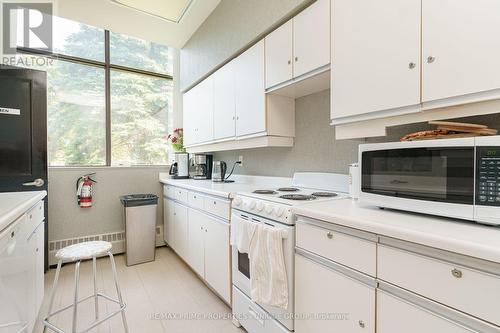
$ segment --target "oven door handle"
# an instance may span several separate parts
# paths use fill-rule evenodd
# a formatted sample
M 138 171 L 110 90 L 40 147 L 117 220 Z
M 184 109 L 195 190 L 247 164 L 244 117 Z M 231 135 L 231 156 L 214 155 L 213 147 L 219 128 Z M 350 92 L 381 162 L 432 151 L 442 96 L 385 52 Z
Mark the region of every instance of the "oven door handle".
M 264 322 L 257 313 L 250 305 L 248 308 L 248 310 L 249 314 L 262 326 L 264 326 Z

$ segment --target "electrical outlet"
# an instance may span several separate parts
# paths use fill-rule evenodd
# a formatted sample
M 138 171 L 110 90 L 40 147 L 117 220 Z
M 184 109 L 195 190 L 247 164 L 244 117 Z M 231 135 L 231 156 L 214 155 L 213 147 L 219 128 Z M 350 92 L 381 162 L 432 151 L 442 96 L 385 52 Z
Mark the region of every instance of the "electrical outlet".
M 243 157 L 241 154 L 238 159 L 238 161 L 239 161 L 241 166 L 243 166 Z

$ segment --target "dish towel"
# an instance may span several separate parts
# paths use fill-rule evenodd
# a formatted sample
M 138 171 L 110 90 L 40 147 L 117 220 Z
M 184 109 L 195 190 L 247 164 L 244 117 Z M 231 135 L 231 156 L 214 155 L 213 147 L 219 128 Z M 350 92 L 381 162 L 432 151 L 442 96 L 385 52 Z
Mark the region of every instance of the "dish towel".
M 252 300 L 261 304 L 287 309 L 288 305 L 288 290 L 287 277 L 284 259 L 283 246 L 283 235 L 281 230 L 264 224 L 260 223 L 250 244 L 250 250 L 249 254 L 250 264 L 250 274 L 251 296 Z
M 236 247 L 240 253 L 249 253 L 250 245 L 255 233 L 257 227 L 257 223 L 253 223 L 233 214 L 231 222 L 231 234 L 230 241 L 231 245 Z

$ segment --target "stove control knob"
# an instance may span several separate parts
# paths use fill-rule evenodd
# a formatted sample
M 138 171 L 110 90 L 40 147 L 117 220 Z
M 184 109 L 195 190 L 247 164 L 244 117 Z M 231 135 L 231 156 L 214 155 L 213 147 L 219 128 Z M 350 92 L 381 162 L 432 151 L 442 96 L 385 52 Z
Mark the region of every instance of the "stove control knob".
M 252 210 L 256 207 L 256 203 L 255 201 L 251 201 L 249 204 L 250 211 L 251 210 Z
M 275 213 L 277 217 L 282 217 L 285 211 L 283 207 L 279 207 L 276 211 Z
M 236 197 L 233 202 L 234 202 L 235 206 L 240 206 L 242 203 L 242 199 L 238 197 Z
M 260 201 L 257 205 L 257 209 L 260 213 L 264 208 L 264 204 L 261 202 Z
M 272 214 L 274 210 L 274 207 L 271 205 L 267 205 L 266 208 L 266 213 L 268 214 Z

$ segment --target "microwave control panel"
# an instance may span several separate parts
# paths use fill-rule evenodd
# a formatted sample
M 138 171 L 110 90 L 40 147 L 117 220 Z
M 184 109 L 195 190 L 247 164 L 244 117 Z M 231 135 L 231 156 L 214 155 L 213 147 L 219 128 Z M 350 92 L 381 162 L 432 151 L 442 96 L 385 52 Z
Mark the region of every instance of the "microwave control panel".
M 491 206 L 500 206 L 500 147 L 477 147 L 477 163 L 476 186 L 476 205 Z

